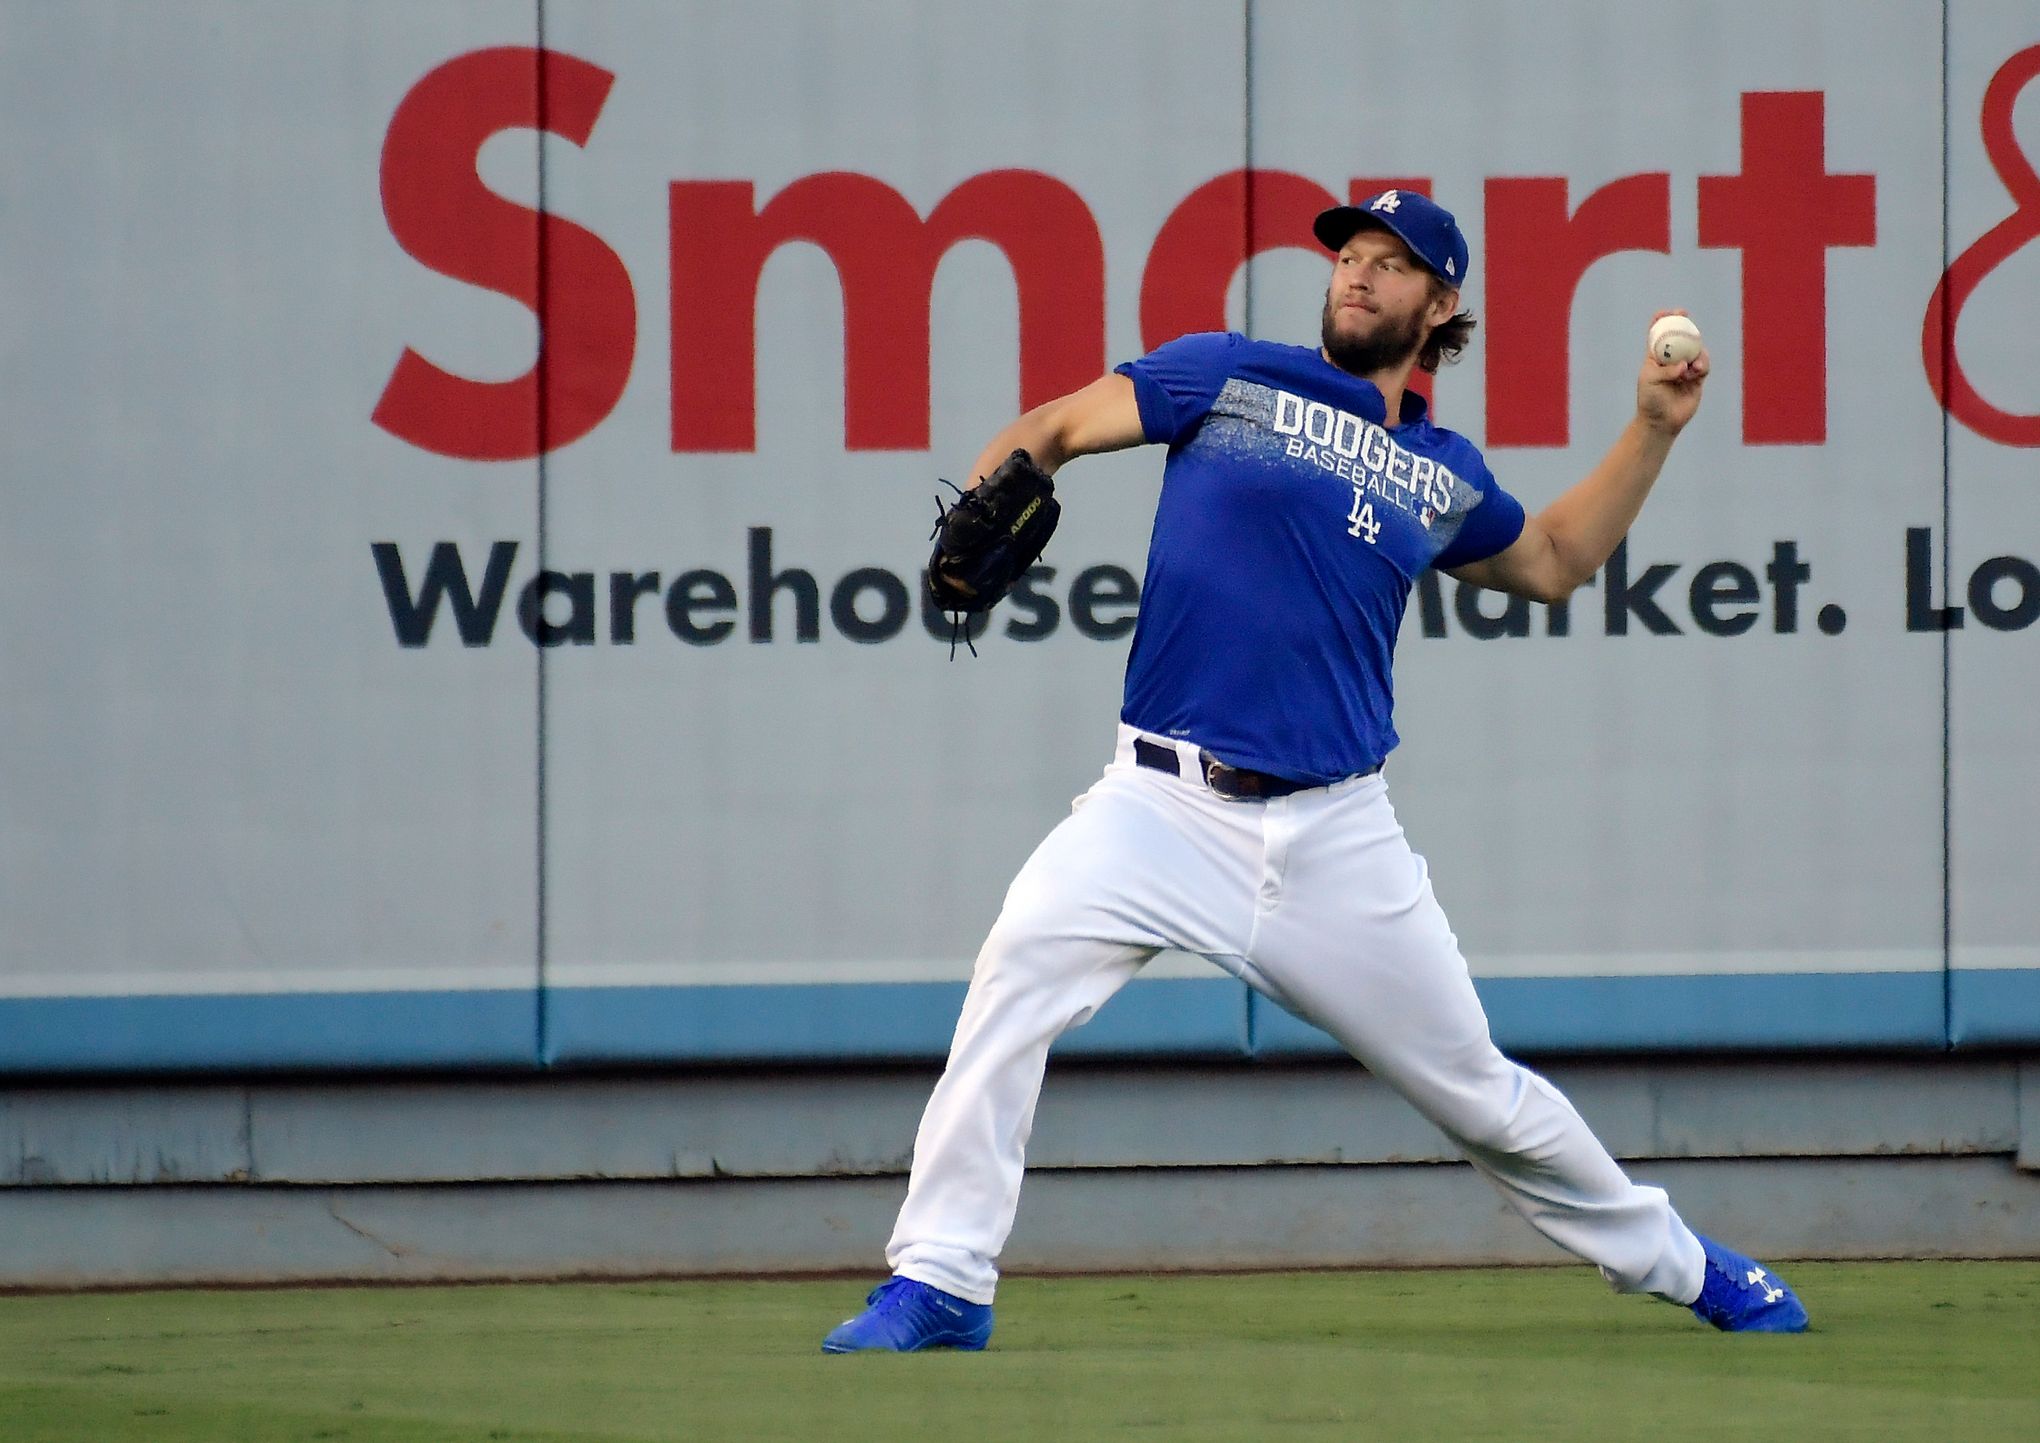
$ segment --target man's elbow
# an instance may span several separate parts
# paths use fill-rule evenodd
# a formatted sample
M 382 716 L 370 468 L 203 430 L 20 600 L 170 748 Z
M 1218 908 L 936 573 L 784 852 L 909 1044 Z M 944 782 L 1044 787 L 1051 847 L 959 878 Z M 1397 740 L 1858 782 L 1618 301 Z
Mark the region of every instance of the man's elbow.
M 1566 581 L 1557 577 L 1537 579 L 1518 588 L 1519 593 L 1528 599 L 1542 604 L 1555 606 L 1565 603 L 1580 583 Z
M 1598 569 L 1562 563 L 1544 578 L 1540 594 L 1536 599 L 1550 605 L 1559 605 L 1568 601 L 1576 590 L 1594 580 Z
M 1551 605 L 1565 603 L 1576 590 L 1592 581 L 1599 571 L 1599 565 L 1569 552 L 1554 539 L 1541 567 L 1536 568 L 1532 599 Z

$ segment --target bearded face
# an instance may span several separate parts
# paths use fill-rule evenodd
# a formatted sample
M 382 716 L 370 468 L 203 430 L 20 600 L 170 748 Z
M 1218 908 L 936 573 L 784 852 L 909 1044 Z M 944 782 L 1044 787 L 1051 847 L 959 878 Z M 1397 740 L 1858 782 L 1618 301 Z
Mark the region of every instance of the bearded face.
M 1395 368 L 1416 354 L 1426 337 L 1424 301 L 1399 314 L 1385 308 L 1371 314 L 1361 304 L 1338 304 L 1328 289 L 1321 319 L 1321 338 L 1326 355 L 1335 365 L 1354 375 L 1368 375 Z
M 1431 327 L 1450 314 L 1437 308 L 1447 295 L 1436 287 L 1435 279 L 1397 235 L 1381 226 L 1364 226 L 1345 243 L 1335 260 L 1321 320 L 1321 337 L 1327 359 L 1352 374 L 1371 375 L 1401 367 L 1419 353 Z

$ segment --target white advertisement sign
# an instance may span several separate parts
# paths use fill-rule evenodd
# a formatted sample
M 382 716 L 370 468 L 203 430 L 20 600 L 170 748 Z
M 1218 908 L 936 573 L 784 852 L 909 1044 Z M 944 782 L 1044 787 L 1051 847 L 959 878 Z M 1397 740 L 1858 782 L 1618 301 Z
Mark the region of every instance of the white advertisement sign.
M 1390 185 L 1428 191 L 1456 212 L 1471 244 L 1472 350 L 1436 381 L 1435 406 L 1533 512 L 1587 473 L 1624 423 L 1650 316 L 1689 310 L 1715 360 L 1706 401 L 1621 552 L 1562 608 L 1425 579 L 1402 635 L 1390 787 L 1503 1028 L 1518 980 L 1828 978 L 1827 990 L 1761 994 L 1807 1011 L 1808 1040 L 1938 1041 L 1945 973 L 1994 975 L 1975 1007 L 2040 1026 L 2040 933 L 2022 864 L 2039 777 L 2024 733 L 2040 587 L 2034 322 L 2040 309 L 2040 28 L 2020 6 L 1969 4 L 1936 5 L 1485 6 L 1421 4 L 642 4 L 59 7 L 0 2 L 1 125 L 0 257 L 11 312 L 0 358 L 8 469 L 1 491 L 0 998 L 366 995 L 960 983 L 1013 871 L 1107 760 L 1164 456 L 1156 447 L 1075 462 L 1058 477 L 1066 514 L 1040 570 L 961 648 L 918 587 L 937 493 L 1009 418 L 1185 331 L 1224 328 L 1313 345 L 1328 269 L 1310 215 Z M 489 1047 L 547 1050 L 525 1013 Z M 1594 1046 L 1603 998 L 1559 1030 Z M 1215 976 L 1195 959 L 1161 959 L 1158 977 Z

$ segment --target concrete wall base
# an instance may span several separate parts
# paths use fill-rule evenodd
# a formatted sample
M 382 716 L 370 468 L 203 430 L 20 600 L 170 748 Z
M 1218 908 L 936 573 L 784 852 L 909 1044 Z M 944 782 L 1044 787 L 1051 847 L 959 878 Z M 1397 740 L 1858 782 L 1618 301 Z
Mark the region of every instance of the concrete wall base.
M 0 1275 L 10 1287 L 52 1288 L 223 1283 L 289 1283 L 842 1272 L 882 1276 L 881 1251 L 905 1185 L 894 1177 L 335 1187 L 26 1188 L 0 1191 Z M 1049 1171 L 1031 1177 L 1004 1265 L 1009 1273 L 1367 1266 L 1565 1263 L 1569 1258 L 1511 1214 L 1470 1167 L 1443 1164 Z M 2040 1257 L 2040 1177 L 2001 1158 L 1666 1160 L 1633 1171 L 1667 1189 L 1692 1224 L 1760 1257 Z
M 924 1068 L 853 1072 L 460 1080 L 31 1087 L 0 1091 L 0 1288 L 849 1272 L 874 1277 L 904 1188 L 914 1125 L 934 1074 Z M 1558 1263 L 1567 1258 L 1521 1222 L 1402 1100 L 1351 1064 L 1058 1068 L 1051 1072 L 1030 1154 L 1031 1172 L 1004 1266 L 1014 1272 Z M 1544 1066 L 1634 1175 L 1665 1186 L 1692 1225 L 1760 1257 L 2040 1257 L 2040 1066 L 2013 1058 L 1598 1062 Z

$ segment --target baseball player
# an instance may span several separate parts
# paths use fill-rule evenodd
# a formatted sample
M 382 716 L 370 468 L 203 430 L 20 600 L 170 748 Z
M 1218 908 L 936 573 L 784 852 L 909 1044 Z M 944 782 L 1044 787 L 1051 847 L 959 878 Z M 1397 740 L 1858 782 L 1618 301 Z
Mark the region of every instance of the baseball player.
M 894 1275 L 823 1342 L 825 1352 L 984 1347 L 992 1330 L 996 1262 L 1014 1221 L 1028 1136 L 1051 1042 L 1097 1010 L 1160 949 L 1199 953 L 1330 1035 L 1438 1126 L 1531 1226 L 1599 1269 L 1617 1291 L 1655 1294 L 1728 1331 L 1803 1331 L 1806 1310 L 1776 1274 L 1690 1230 L 1661 1189 L 1632 1183 L 1557 1089 L 1497 1051 L 1455 938 L 1391 807 L 1381 766 L 1392 748 L 1391 655 L 1410 589 L 1423 568 L 1544 602 L 1559 602 L 1598 571 L 1637 516 L 1677 435 L 1698 410 L 1709 358 L 1641 366 L 1635 415 L 1592 472 L 1534 517 L 1500 487 L 1472 442 L 1433 423 L 1409 379 L 1463 349 L 1474 322 L 1457 308 L 1470 254 L 1453 215 L 1420 193 L 1395 190 L 1317 216 L 1314 235 L 1335 257 L 1316 350 L 1215 333 L 1186 336 L 1018 419 L 988 446 L 930 564 L 936 598 L 965 611 L 989 605 L 1038 553 L 1012 543 L 1054 516 L 1050 475 L 1071 458 L 1149 443 L 1169 447 L 1112 763 L 1023 866 L 979 955 L 947 1062 L 917 1132 L 909 1190 L 886 1254 Z

